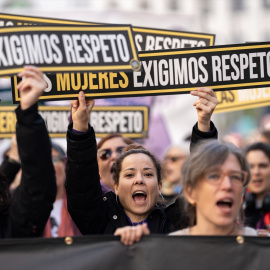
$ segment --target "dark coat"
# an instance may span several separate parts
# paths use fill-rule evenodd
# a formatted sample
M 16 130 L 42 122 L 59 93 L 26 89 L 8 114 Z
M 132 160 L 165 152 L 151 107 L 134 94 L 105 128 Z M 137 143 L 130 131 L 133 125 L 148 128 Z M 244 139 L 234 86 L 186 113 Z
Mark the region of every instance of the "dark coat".
M 47 130 L 43 118 L 38 114 L 37 104 L 22 112 L 19 106 L 16 110 L 17 121 L 16 132 L 18 148 L 21 161 L 22 174 L 21 183 L 14 194 L 10 203 L 6 208 L 1 210 L 0 215 L 0 238 L 36 237 L 41 235 L 46 224 L 48 218 L 52 209 L 56 194 L 56 182 L 54 169 L 51 158 L 51 145 Z
M 113 192 L 109 192 L 103 195 L 101 190 L 97 159 L 97 148 L 94 130 L 90 125 L 88 132 L 81 134 L 72 132 L 72 123 L 69 127 L 67 135 L 67 167 L 66 188 L 68 208 L 70 214 L 82 234 L 113 234 L 117 228 L 129 225 L 123 209 Z M 149 228 L 151 233 L 168 233 L 188 226 L 187 221 L 181 214 L 181 210 L 182 206 L 179 199 L 175 203 L 166 208 L 156 207 L 151 211 L 147 218 Z M 208 138 L 217 138 L 217 131 L 213 124 L 211 124 L 212 130 L 207 133 L 203 133 L 204 137 L 200 137 L 200 133 L 194 133 L 196 126 L 193 129 L 192 146 L 194 146 L 198 140 Z M 179 226 L 179 220 L 182 221 Z

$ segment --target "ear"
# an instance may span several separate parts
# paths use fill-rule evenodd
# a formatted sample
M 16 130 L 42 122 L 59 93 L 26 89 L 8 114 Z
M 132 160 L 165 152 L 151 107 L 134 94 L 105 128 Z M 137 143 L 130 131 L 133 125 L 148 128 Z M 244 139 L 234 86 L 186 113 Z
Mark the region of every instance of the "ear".
M 115 192 L 115 193 L 118 197 L 118 185 L 114 182 L 113 184 Z
M 194 193 L 195 193 L 193 189 L 190 186 L 184 189 L 184 194 L 188 202 L 192 205 L 196 204 L 196 197 Z

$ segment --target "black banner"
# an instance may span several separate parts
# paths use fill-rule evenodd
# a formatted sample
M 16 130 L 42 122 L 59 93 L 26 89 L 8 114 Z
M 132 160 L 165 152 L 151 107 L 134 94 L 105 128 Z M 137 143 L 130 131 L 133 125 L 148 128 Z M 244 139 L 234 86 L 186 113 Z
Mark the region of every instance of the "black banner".
M 106 136 L 111 133 L 121 133 L 123 137 L 136 138 L 144 138 L 148 137 L 149 121 L 149 108 L 146 106 L 95 106 L 90 115 L 90 122 L 95 130 L 96 137 L 101 138 Z M 66 137 L 66 132 L 68 127 L 70 114 L 70 106 L 39 106 L 39 112 L 45 122 L 50 137 L 57 138 L 62 138 Z M 16 130 L 16 123 L 17 121 L 15 111 L 16 106 L 0 106 L 0 138 L 8 138 L 12 137 Z
M 79 90 L 84 90 L 86 97 L 98 99 L 101 98 L 161 95 L 187 93 L 192 90 L 205 86 L 210 87 L 214 90 L 228 90 L 265 87 L 270 86 L 270 43 L 255 43 L 251 44 L 242 44 L 196 48 L 147 52 L 138 53 L 141 60 L 141 71 L 127 73 L 123 72 L 87 73 L 58 73 L 54 75 L 48 75 L 50 88 L 39 98 L 43 100 L 77 99 Z M 16 86 L 18 82 L 17 77 L 14 77 L 12 84 L 13 102 L 18 103 L 20 99 Z
M 202 236 L 145 236 L 140 242 L 128 247 L 122 245 L 117 237 L 109 236 L 94 236 L 87 237 L 48 239 L 0 240 L 0 251 L 1 269 L 6 270 L 27 270 L 31 269 L 46 270 L 50 269 L 59 270 L 96 270 L 125 270 L 123 269 L 136 270 L 140 269 L 147 270 L 181 269 L 185 270 L 194 269 L 198 270 L 202 269 L 209 270 L 215 269 L 222 270 L 239 270 L 241 269 L 250 270 L 258 269 L 263 270 L 269 270 L 270 239 L 267 237 L 246 237 L 242 238 L 230 236 L 221 237 L 217 236 L 210 237 Z
M 134 37 L 138 52 L 139 51 L 159 50 L 168 49 L 196 47 L 210 46 L 214 45 L 215 35 L 211 34 L 191 32 L 177 31 L 168 30 L 160 29 L 146 28 L 133 26 Z M 81 25 L 85 24 L 90 25 L 98 25 L 103 23 L 88 22 L 59 19 L 40 17 L 23 16 L 11 14 L 6 14 L 0 13 L 0 27 L 17 26 L 37 25 L 64 24 L 77 24 Z
M 38 66 L 45 72 L 57 72 L 112 71 L 122 71 L 139 70 L 139 63 L 135 44 L 133 38 L 132 30 L 131 26 L 125 25 L 79 26 L 56 26 L 51 25 L 49 26 L 32 26 L 22 27 L 0 28 L 0 76 L 5 76 L 19 73 L 24 65 L 34 65 Z

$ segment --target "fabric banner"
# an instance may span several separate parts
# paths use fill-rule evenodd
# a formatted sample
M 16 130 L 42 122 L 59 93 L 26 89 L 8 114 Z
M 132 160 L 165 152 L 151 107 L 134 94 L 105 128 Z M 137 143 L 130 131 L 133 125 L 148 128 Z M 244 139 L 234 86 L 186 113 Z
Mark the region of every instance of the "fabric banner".
M 218 91 L 263 87 L 270 86 L 270 43 L 253 43 L 251 44 L 242 44 L 185 49 L 163 50 L 151 52 L 140 52 L 139 55 L 141 62 L 141 71 L 137 71 L 128 73 L 123 72 L 89 73 L 60 73 L 47 75 L 50 82 L 50 86 L 47 90 L 40 98 L 40 100 L 54 100 L 77 99 L 79 89 L 85 92 L 86 97 L 98 99 L 103 98 L 137 96 L 178 94 L 187 93 L 200 87 L 206 86 Z M 19 78 L 15 76 L 12 83 L 13 102 L 18 103 L 20 99 L 18 91 L 16 87 Z
M 121 133 L 124 137 L 135 138 L 148 138 L 149 120 L 149 108 L 146 106 L 95 106 L 90 115 L 90 123 L 94 128 L 97 138 L 101 138 L 111 133 Z M 39 106 L 39 112 L 46 124 L 50 137 L 55 138 L 65 138 L 70 116 L 70 106 Z M 16 129 L 16 121 L 15 106 L 0 106 L 0 138 L 8 138 L 12 137 Z
M 215 113 L 219 113 L 235 111 L 242 110 L 251 109 L 260 107 L 269 106 L 270 104 L 270 88 L 251 88 L 253 89 L 237 90 L 219 92 L 215 92 L 218 100 L 218 104 L 214 112 Z
M 133 38 L 132 29 L 130 25 L 110 25 L 88 26 L 84 25 L 70 26 L 59 26 L 51 25 L 49 26 L 40 26 L 12 27 L 0 28 L 0 76 L 6 76 L 16 74 L 21 71 L 23 66 L 28 65 L 35 65 L 40 67 L 43 72 L 57 72 L 110 71 L 126 71 L 139 70 L 140 68 L 136 47 Z
M 50 269 L 59 270 L 96 270 L 113 270 L 125 270 L 123 269 L 136 270 L 140 269 L 147 270 L 182 269 L 186 270 L 191 269 L 202 269 L 237 270 L 241 269 L 250 270 L 258 269 L 263 270 L 269 270 L 270 239 L 267 237 L 237 237 L 231 236 L 223 237 L 215 236 L 211 237 L 201 236 L 145 236 L 140 242 L 128 247 L 121 244 L 118 237 L 108 236 L 93 236 L 87 237 L 48 239 L 0 240 L 0 251 L 1 269 L 18 270 L 27 270 L 31 269 L 46 270 Z
M 134 26 L 133 30 L 135 42 L 137 46 L 138 51 L 158 50 L 179 48 L 211 46 L 214 45 L 215 35 L 211 34 L 190 32 L 177 31 L 173 31 L 169 30 L 148 28 L 138 27 Z M 75 21 L 59 19 L 40 17 L 23 16 L 11 14 L 6 14 L 0 13 L 0 27 L 17 26 L 37 25 L 64 24 L 74 24 L 84 25 L 82 24 L 95 25 L 102 24 L 102 23 Z

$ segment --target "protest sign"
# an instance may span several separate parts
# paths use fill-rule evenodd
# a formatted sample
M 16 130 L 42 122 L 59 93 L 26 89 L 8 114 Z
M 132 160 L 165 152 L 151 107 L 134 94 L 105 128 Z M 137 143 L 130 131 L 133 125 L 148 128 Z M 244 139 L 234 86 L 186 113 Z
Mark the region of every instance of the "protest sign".
M 94 128 L 97 137 L 104 137 L 111 133 L 121 133 L 123 137 L 136 138 L 144 138 L 148 137 L 149 115 L 149 108 L 146 106 L 95 106 L 90 115 L 90 123 Z M 50 137 L 59 138 L 65 137 L 69 122 L 70 114 L 70 106 L 39 106 L 39 112 L 46 124 Z M 10 138 L 16 132 L 16 121 L 15 106 L 0 106 L 0 138 Z
M 98 99 L 103 98 L 137 96 L 178 94 L 185 93 L 203 86 L 210 87 L 214 90 L 219 91 L 252 88 L 265 87 L 270 86 L 270 43 L 254 43 L 252 44 L 241 44 L 198 48 L 167 50 L 163 50 L 151 52 L 142 52 L 138 54 L 141 60 L 141 71 L 128 73 L 122 72 L 88 73 L 58 73 L 54 75 L 47 75 L 49 82 L 49 87 L 40 99 L 46 101 L 46 100 L 77 99 L 79 90 L 84 90 L 86 97 Z M 13 102 L 18 103 L 20 99 L 16 86 L 19 79 L 15 76 L 12 83 Z
M 191 32 L 178 31 L 159 29 L 148 28 L 138 27 L 133 27 L 134 38 L 138 51 L 161 50 L 166 49 L 170 49 L 192 47 L 197 47 L 210 46 L 214 45 L 215 35 L 211 34 Z M 10 14 L 6 14 L 0 13 L 0 27 L 17 26 L 36 25 L 65 24 L 77 24 L 81 25 L 85 24 L 90 25 L 97 25 L 103 23 L 88 22 L 69 20 L 40 17 L 24 16 Z
M 218 113 L 234 111 L 240 110 L 251 109 L 260 107 L 269 106 L 270 104 L 270 89 L 269 87 L 267 88 L 256 88 L 240 90 L 225 91 L 221 92 L 217 92 L 216 95 L 218 100 L 218 104 L 214 112 L 214 113 Z
M 140 68 L 135 44 L 133 38 L 132 29 L 130 25 L 126 25 L 80 26 L 34 26 L 20 27 L 0 28 L 0 76 L 5 76 L 15 74 L 21 71 L 24 65 L 32 65 L 39 66 L 45 72 L 66 72 L 101 71 L 109 71 L 113 70 L 122 71 L 138 70 Z

